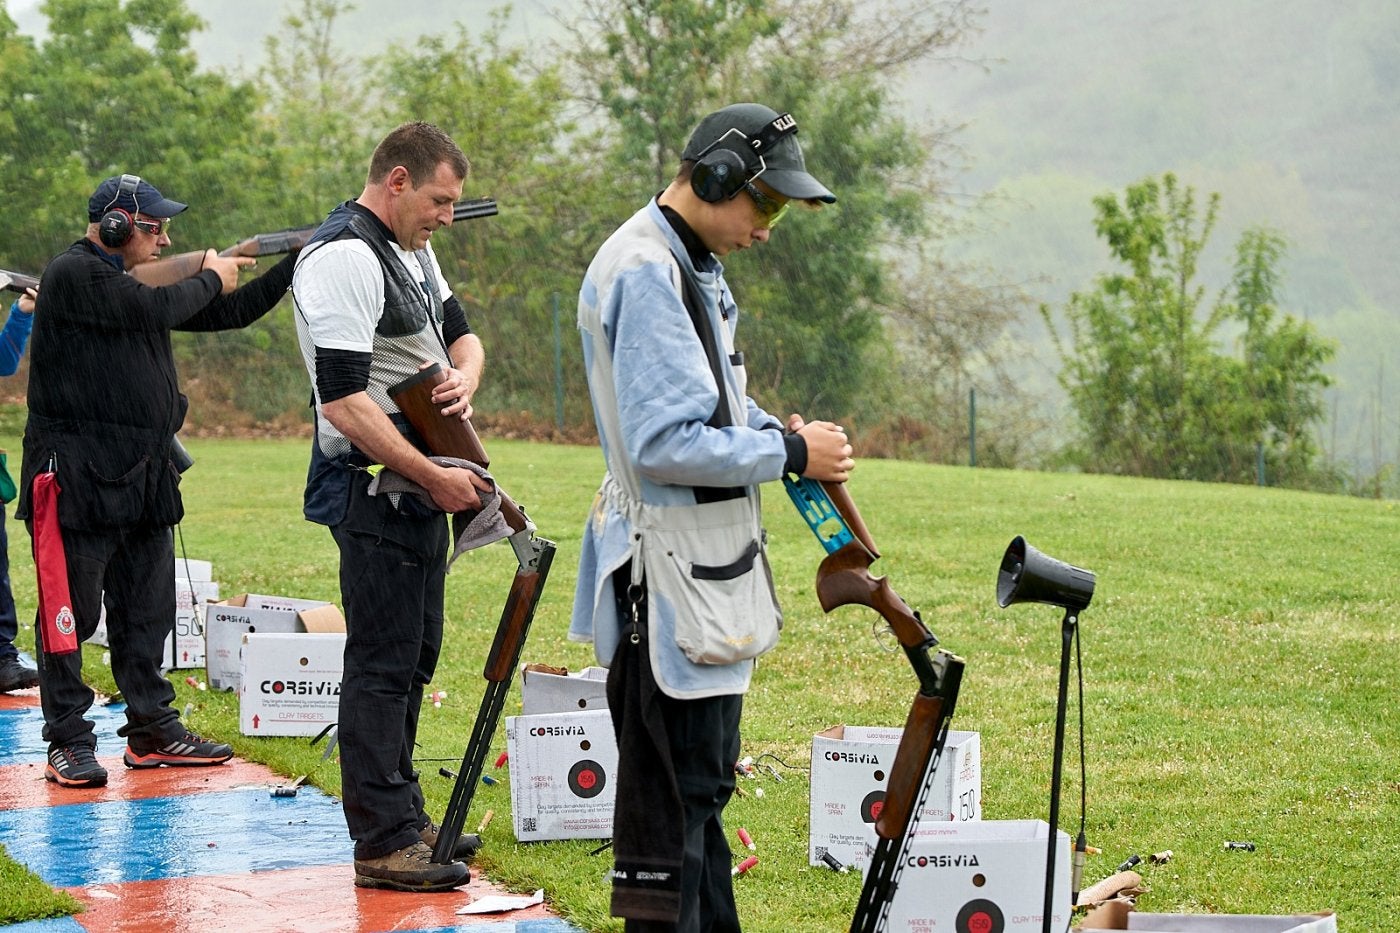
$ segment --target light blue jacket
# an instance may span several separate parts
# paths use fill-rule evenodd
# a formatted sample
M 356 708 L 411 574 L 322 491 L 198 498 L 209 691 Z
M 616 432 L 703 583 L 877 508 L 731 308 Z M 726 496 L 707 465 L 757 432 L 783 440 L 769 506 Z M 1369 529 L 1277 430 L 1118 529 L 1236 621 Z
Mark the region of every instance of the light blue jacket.
M 595 417 L 608 470 L 584 531 L 569 639 L 593 642 L 599 663 L 610 664 L 621 632 L 610 577 L 636 552 L 638 508 L 694 506 L 696 486 L 749 487 L 781 478 L 787 458 L 781 422 L 747 397 L 743 368 L 732 348 L 739 314 L 716 259 L 708 270 L 695 270 L 683 245 L 654 200 L 615 231 L 592 260 L 580 292 L 578 318 Z M 649 592 L 651 661 L 659 685 L 669 695 L 684 699 L 745 692 L 755 663 L 749 659 L 729 664 L 695 664 L 674 644 L 675 607 Z M 681 297 L 681 270 L 695 276 L 714 330 L 732 359 L 724 369 L 735 425 L 716 429 L 707 425 L 720 398 L 708 359 Z M 754 510 L 758 509 L 757 489 L 749 489 Z M 627 490 L 639 492 L 639 503 Z

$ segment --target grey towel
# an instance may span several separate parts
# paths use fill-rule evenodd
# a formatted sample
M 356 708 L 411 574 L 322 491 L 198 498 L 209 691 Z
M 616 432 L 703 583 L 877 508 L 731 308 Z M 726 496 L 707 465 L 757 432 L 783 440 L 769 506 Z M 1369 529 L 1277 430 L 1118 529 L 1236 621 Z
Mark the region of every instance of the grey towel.
M 447 562 L 448 570 L 459 556 L 467 551 L 490 544 L 509 536 L 511 531 L 501 512 L 500 496 L 494 479 L 486 469 L 470 461 L 452 457 L 430 456 L 429 460 L 441 466 L 471 470 L 490 484 L 490 490 L 480 491 L 481 509 L 477 511 L 456 513 L 453 517 L 454 549 Z M 387 467 L 383 467 L 374 478 L 367 490 L 370 495 L 403 493 L 412 494 L 430 508 L 439 509 L 429 493 L 418 484 Z

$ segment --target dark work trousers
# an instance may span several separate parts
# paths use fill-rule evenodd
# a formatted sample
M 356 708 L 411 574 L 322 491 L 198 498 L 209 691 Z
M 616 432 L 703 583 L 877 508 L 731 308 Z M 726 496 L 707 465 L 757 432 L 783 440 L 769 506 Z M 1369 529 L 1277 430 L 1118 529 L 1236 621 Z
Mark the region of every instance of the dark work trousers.
M 626 933 L 738 933 L 740 926 L 732 890 L 732 856 L 722 821 L 722 813 L 735 789 L 735 763 L 739 755 L 742 694 L 687 700 L 668 697 L 656 686 L 649 662 L 642 656 L 620 665 L 629 677 L 642 677 L 635 699 L 645 705 L 637 717 L 635 701 L 631 708 L 632 716 L 613 714 L 619 747 L 619 773 L 615 821 L 635 824 L 667 809 L 647 806 L 653 790 L 627 787 L 629 777 L 643 783 L 658 780 L 655 768 L 644 769 L 639 761 L 625 762 L 625 748 L 640 756 L 656 731 L 663 731 L 680 796 L 684 819 L 680 885 L 680 912 L 676 922 L 627 918 L 625 924 Z M 630 648 L 626 627 L 618 658 Z M 644 729 L 651 735 L 639 742 L 631 731 Z M 645 600 L 640 605 L 639 624 L 645 627 Z M 665 838 L 668 827 L 654 827 L 655 836 Z M 618 591 L 625 591 L 625 579 L 614 578 Z M 619 599 L 619 611 L 630 609 L 625 598 Z M 615 685 L 610 682 L 609 704 L 612 709 Z M 614 888 L 614 907 L 619 906 L 618 887 Z M 638 646 L 646 652 L 645 634 Z M 629 567 L 618 573 L 630 575 Z
M 16 608 L 12 592 L 9 569 L 8 546 L 4 506 L 0 504 L 0 664 L 18 658 L 18 652 L 14 643 L 18 633 L 18 622 Z
M 84 718 L 95 696 L 81 677 L 83 643 L 96 631 L 104 597 L 112 675 L 126 703 L 126 724 L 117 731 L 143 754 L 182 737 L 184 729 L 173 706 L 176 691 L 160 670 L 164 643 L 174 628 L 175 612 L 173 534 L 170 526 L 103 531 L 62 530 L 71 602 L 76 621 L 79 651 L 56 656 L 36 649 L 40 679 L 41 702 L 45 720 L 42 737 L 53 746 L 96 745 L 92 723 Z M 36 612 L 36 645 L 41 637 Z
M 425 823 L 424 800 L 412 759 L 424 687 L 433 677 L 442 642 L 448 526 L 445 513 L 431 511 L 407 493 L 399 497 L 401 508 L 396 508 L 388 495 L 368 496 L 369 475 L 357 470 L 353 476 L 345 520 L 330 529 L 340 551 L 340 582 L 347 632 L 337 734 L 341 760 L 344 810 L 356 860 L 378 858 L 420 841 L 418 831 Z

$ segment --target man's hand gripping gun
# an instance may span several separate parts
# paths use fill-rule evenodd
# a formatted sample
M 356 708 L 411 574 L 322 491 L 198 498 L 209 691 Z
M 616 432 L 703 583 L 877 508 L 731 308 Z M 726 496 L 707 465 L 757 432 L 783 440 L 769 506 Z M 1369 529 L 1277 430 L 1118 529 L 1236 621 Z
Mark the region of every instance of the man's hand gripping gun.
M 503 517 L 512 532 L 508 539 L 519 562 L 483 672 L 487 685 L 439 831 L 432 857 L 435 863 L 448 864 L 460 838 L 507 695 L 557 547 L 553 542 L 536 536 L 534 524 L 504 492 L 498 489 Z M 388 390 L 413 427 L 426 441 L 433 454 L 467 460 L 488 468 L 489 459 L 471 423 L 455 417 L 443 417 L 431 400 L 432 388 L 446 376 L 439 368 L 432 367 Z
M 854 933 L 872 933 L 885 927 L 909 846 L 937 764 L 944 749 L 964 666 L 963 659 L 937 648 L 938 640 L 883 577 L 872 577 L 868 568 L 880 555 L 844 484 L 821 482 L 810 478 L 785 476 L 784 484 L 796 507 L 827 552 L 817 571 L 816 588 L 820 605 L 827 614 L 842 605 L 857 604 L 873 607 L 889 625 L 913 667 L 919 683 L 891 769 L 884 804 L 875 824 L 878 840 L 850 929 Z

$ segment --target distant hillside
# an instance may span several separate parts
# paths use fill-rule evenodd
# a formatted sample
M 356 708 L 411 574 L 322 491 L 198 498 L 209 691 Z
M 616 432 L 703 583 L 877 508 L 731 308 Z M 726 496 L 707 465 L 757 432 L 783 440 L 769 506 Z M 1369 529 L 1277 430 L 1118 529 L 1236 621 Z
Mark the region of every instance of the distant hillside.
M 968 55 L 988 60 L 987 68 L 932 66 L 910 77 L 911 97 L 924 117 L 967 124 L 960 138 L 971 163 L 961 182 L 969 194 L 990 194 L 992 213 L 981 233 L 962 242 L 966 254 L 988 261 L 1053 305 L 1109 269 L 1106 247 L 1093 236 L 1091 197 L 1170 169 L 1199 192 L 1222 194 L 1222 213 L 1201 275 L 1210 293 L 1227 283 L 1232 249 L 1243 226 L 1268 225 L 1289 239 L 1283 309 L 1308 319 L 1343 345 L 1334 371 L 1333 418 L 1323 442 L 1341 460 L 1396 462 L 1400 454 L 1400 213 L 1393 204 L 1400 145 L 1400 4 L 1385 0 L 1183 0 L 1172 3 L 1079 3 L 1072 0 L 995 0 Z

